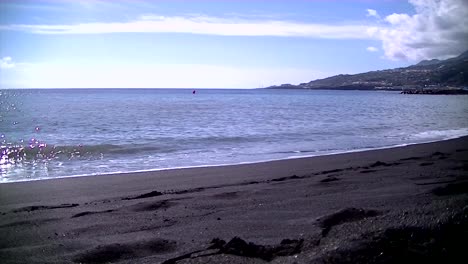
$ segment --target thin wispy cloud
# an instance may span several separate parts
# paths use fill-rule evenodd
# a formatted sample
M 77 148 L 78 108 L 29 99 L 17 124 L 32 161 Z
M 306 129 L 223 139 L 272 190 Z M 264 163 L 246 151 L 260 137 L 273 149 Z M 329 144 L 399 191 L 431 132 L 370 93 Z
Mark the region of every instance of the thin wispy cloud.
M 380 19 L 380 16 L 376 10 L 372 9 L 367 9 L 366 12 L 367 10 L 367 15 L 365 16 L 370 17 L 374 17 L 378 19 Z
M 4 57 L 0 59 L 0 69 L 10 69 L 15 67 L 16 66 L 14 62 L 13 62 L 11 57 Z
M 309 22 L 298 17 L 282 14 L 270 15 L 244 12 L 236 13 L 223 12 L 214 16 L 195 13 L 178 14 L 169 12 L 164 13 L 171 15 L 161 16 L 156 14 L 158 1 L 130 0 L 111 1 L 101 0 L 89 1 L 85 0 L 69 1 L 49 0 L 47 5 L 39 6 L 35 2 L 1 3 L 7 7 L 16 6 L 20 8 L 69 8 L 79 7 L 84 15 L 70 19 L 46 20 L 41 23 L 27 22 L 0 24 L 0 34 L 6 31 L 25 32 L 47 38 L 47 35 L 89 35 L 139 33 L 146 34 L 178 34 L 255 37 L 287 37 L 340 40 L 344 43 L 348 40 L 373 40 L 359 48 L 372 52 L 382 51 L 384 58 L 397 61 L 417 61 L 423 59 L 452 57 L 465 51 L 468 46 L 468 2 L 464 0 L 408 0 L 414 8 L 414 13 L 390 13 L 385 10 L 379 10 L 363 7 L 360 16 L 368 20 L 347 20 L 347 22 L 332 22 L 328 20 L 320 20 L 320 22 Z M 3 68 L 10 67 L 14 62 L 6 62 L 2 58 Z M 90 19 L 85 14 L 100 14 L 94 19 Z M 114 14 L 113 16 L 103 16 L 102 11 Z M 67 13 L 57 10 L 57 14 Z M 381 46 L 375 42 L 381 42 Z
M 67 0 L 44 0 L 40 1 L 32 0 L 27 1 L 24 0 L 20 1 L 6 1 L 0 4 L 4 7 L 13 10 L 30 9 L 40 11 L 44 10 L 57 11 L 61 11 L 68 10 L 73 7 L 74 8 L 81 8 L 90 10 L 95 9 L 103 9 L 101 10 L 118 8 L 123 9 L 127 9 L 133 6 L 144 7 L 148 7 L 150 8 L 156 6 L 155 1 L 135 0 L 120 0 L 116 1 L 112 0 Z
M 52 11 L 61 12 L 67 10 L 67 7 L 62 5 L 57 5 L 56 3 L 52 2 L 45 2 L 39 3 L 31 1 L 28 2 L 24 1 L 1 1 L 0 4 L 0 8 L 4 9 L 5 10 L 9 10 L 9 12 L 21 12 L 27 10 L 31 10 L 39 12 L 48 11 Z
M 305 37 L 335 39 L 367 39 L 371 38 L 366 30 L 368 27 L 364 25 L 338 25 L 305 23 L 277 20 L 253 20 L 220 18 L 216 17 L 200 16 L 195 17 L 173 16 L 144 15 L 133 21 L 105 23 L 101 22 L 95 23 L 85 23 L 61 25 L 28 25 L 24 24 L 6 25 L 0 26 L 0 30 L 9 30 L 24 31 L 36 34 L 97 34 L 120 33 L 181 33 L 211 35 L 228 36 L 266 36 L 289 37 Z

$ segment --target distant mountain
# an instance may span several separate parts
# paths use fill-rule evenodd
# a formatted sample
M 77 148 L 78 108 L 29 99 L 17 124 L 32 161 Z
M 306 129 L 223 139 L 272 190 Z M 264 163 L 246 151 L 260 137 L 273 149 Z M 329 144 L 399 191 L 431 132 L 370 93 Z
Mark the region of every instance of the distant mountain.
M 267 87 L 273 89 L 325 89 L 348 90 L 400 90 L 408 88 L 414 88 L 431 87 L 435 88 L 454 87 L 468 87 L 468 50 L 457 57 L 445 60 L 425 60 L 415 65 L 409 67 L 367 72 L 353 75 L 346 74 L 342 74 L 297 85 L 287 84 L 276 86 Z
M 441 62 L 441 61 L 437 59 L 433 59 L 431 60 L 424 60 L 415 65 L 416 66 L 425 66 L 437 64 Z

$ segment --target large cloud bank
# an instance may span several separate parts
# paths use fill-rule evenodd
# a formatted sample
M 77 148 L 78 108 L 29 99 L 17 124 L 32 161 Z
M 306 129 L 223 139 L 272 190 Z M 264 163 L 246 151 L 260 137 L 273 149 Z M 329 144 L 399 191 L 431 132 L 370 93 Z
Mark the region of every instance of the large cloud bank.
M 416 13 L 412 15 L 395 13 L 384 17 L 385 27 L 371 27 L 368 31 L 370 35 L 376 37 L 382 41 L 382 47 L 386 58 L 394 60 L 417 60 L 433 58 L 439 58 L 441 59 L 458 55 L 468 49 L 468 0 L 408 0 L 415 8 Z
M 385 16 L 379 14 L 377 10 L 367 8 L 367 16 L 375 21 L 374 25 L 364 24 L 359 21 L 352 23 L 312 23 L 292 21 L 226 18 L 202 16 L 170 16 L 142 15 L 133 20 L 116 22 L 87 22 L 75 24 L 55 24 L 51 25 L 31 24 L 18 24 L 0 25 L 0 30 L 6 30 L 23 31 L 35 34 L 98 34 L 121 33 L 176 33 L 227 36 L 244 36 L 301 37 L 323 39 L 334 39 L 338 40 L 355 39 L 381 41 L 382 47 L 378 49 L 372 46 L 366 49 L 371 52 L 383 51 L 385 58 L 393 60 L 405 60 L 416 61 L 424 59 L 453 57 L 468 49 L 468 0 L 408 0 L 414 7 L 415 12 L 411 14 L 392 14 Z M 12 63 L 4 60 L 1 65 L 4 69 Z

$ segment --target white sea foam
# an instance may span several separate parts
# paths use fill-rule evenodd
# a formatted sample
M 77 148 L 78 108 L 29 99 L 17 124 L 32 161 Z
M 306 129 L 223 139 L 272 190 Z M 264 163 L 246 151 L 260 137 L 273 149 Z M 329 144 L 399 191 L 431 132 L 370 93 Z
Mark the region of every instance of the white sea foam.
M 468 128 L 462 128 L 458 129 L 438 130 L 433 130 L 421 132 L 413 135 L 410 137 L 412 138 L 420 140 L 440 140 L 457 138 L 468 135 Z

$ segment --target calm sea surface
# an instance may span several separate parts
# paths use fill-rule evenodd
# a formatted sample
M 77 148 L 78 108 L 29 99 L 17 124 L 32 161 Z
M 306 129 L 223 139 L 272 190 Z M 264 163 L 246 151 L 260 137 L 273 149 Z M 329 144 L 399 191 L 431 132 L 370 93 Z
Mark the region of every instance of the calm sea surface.
M 468 96 L 401 95 L 396 92 L 280 90 L 198 90 L 196 94 L 184 89 L 95 89 L 61 90 L 0 90 L 0 182 L 6 182 L 72 176 L 209 165 L 232 164 L 306 156 L 310 156 L 433 141 L 468 135 Z

